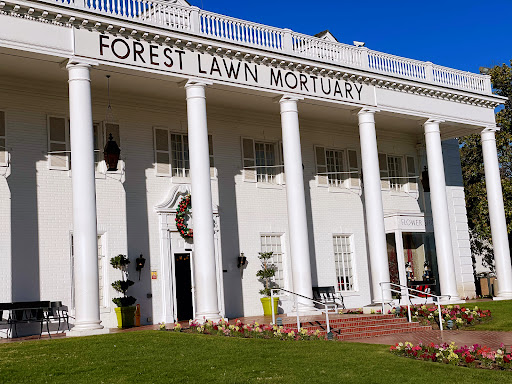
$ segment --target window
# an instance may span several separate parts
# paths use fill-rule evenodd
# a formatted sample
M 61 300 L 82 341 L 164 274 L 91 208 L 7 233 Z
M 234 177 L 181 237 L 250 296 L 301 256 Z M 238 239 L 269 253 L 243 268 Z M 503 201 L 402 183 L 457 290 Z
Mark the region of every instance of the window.
M 242 144 L 244 176 L 244 181 L 261 182 L 274 184 L 278 184 L 278 176 L 281 172 L 281 171 L 278 159 L 278 143 L 262 142 L 247 138 L 242 138 Z M 283 152 L 281 148 L 279 152 Z
M 359 173 L 359 165 L 356 151 L 352 150 L 343 150 L 329 149 L 318 146 L 315 148 L 317 175 L 317 184 L 325 186 L 348 188 L 360 186 Z
M 105 289 L 105 277 L 107 274 L 105 271 L 106 260 L 104 252 L 105 248 L 103 243 L 104 241 L 104 236 L 99 234 L 97 238 L 98 248 L 98 260 L 99 294 L 99 299 L 100 307 L 107 307 L 108 303 L 105 301 L 107 295 Z M 75 279 L 74 260 L 74 239 L 72 234 L 71 236 L 71 277 L 72 282 L 71 287 L 71 307 L 75 309 Z
M 8 164 L 8 154 L 6 142 L 6 125 L 5 112 L 1 111 L 0 112 L 0 166 L 4 166 Z
M 48 159 L 49 169 L 64 170 L 70 170 L 69 132 L 69 122 L 66 118 L 58 117 L 48 116 L 47 120 L 48 134 Z
M 261 243 L 261 252 L 273 252 L 272 259 L 271 257 L 270 262 L 276 267 L 276 272 L 273 281 L 279 288 L 284 288 L 284 273 L 283 254 L 281 240 L 282 235 L 267 234 L 269 235 L 260 235 Z
M 402 190 L 402 186 L 404 181 L 403 177 L 402 164 L 402 157 L 394 156 L 387 156 L 388 173 L 389 177 L 389 182 L 390 188 L 398 191 Z
M 354 278 L 352 265 L 353 259 L 353 254 L 351 244 L 351 237 L 348 235 L 333 235 L 333 246 L 334 250 L 337 285 L 339 291 L 349 291 L 354 290 Z
M 396 156 L 379 153 L 379 162 L 381 181 L 381 185 L 383 189 L 392 189 L 396 191 L 417 192 L 418 190 L 418 176 L 417 174 L 415 157 L 411 156 Z
M 155 167 L 157 176 L 190 177 L 189 145 L 188 134 L 172 133 L 166 128 L 159 127 L 154 129 Z M 215 177 L 214 159 L 213 152 L 213 140 L 211 135 L 208 135 L 209 156 L 210 168 L 210 176 Z

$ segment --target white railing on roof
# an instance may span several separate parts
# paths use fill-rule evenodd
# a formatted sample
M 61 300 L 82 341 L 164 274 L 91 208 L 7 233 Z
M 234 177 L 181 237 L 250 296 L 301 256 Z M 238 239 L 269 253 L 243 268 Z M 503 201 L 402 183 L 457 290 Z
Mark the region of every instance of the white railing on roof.
M 492 93 L 490 77 L 439 66 L 431 63 L 414 60 L 335 42 L 326 41 L 322 39 L 297 33 L 290 30 L 271 27 L 202 10 L 196 7 L 188 7 L 172 4 L 164 0 L 37 0 L 41 2 L 61 5 L 67 7 L 84 9 L 87 11 L 148 24 L 172 30 L 184 31 L 210 38 L 287 54 L 342 66 L 355 68 L 408 79 L 418 80 L 428 83 L 459 89 L 488 94 Z
M 490 80 L 480 75 L 453 69 L 436 65 L 433 65 L 433 80 L 435 83 L 453 87 L 474 90 L 480 92 L 484 92 L 491 93 Z
M 284 30 L 271 27 L 221 15 L 201 10 L 199 13 L 199 28 L 200 33 L 209 37 L 230 41 L 243 44 L 252 45 L 268 49 L 280 51 L 283 49 L 283 38 Z
M 423 62 L 387 54 L 375 51 L 368 51 L 368 57 L 369 69 L 385 73 L 391 73 L 403 77 L 425 80 L 427 79 L 426 74 L 426 69 L 427 63 Z
M 356 47 L 344 44 L 328 41 L 318 38 L 293 32 L 291 32 L 292 44 L 292 52 L 298 55 L 314 59 L 331 62 L 342 65 L 357 67 L 363 67 L 362 50 Z

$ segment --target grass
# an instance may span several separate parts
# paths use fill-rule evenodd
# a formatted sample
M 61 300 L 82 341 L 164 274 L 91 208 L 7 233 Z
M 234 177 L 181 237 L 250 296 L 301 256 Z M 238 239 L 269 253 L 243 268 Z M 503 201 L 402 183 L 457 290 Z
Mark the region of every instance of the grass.
M 508 300 L 509 301 L 495 301 L 471 303 L 465 304 L 469 308 L 473 308 L 477 306 L 482 309 L 487 309 L 491 310 L 492 317 L 490 321 L 486 321 L 471 327 L 464 328 L 468 330 L 482 331 L 486 330 L 493 331 L 512 331 L 512 301 Z
M 142 331 L 89 337 L 0 344 L 0 383 L 130 383 L 341 383 L 430 383 L 434 382 L 449 383 L 465 381 L 483 383 L 512 383 L 512 372 L 480 370 L 401 358 L 388 353 L 388 346 L 353 343 L 314 341 L 293 342 L 276 340 L 244 339 L 204 335 L 153 331 Z

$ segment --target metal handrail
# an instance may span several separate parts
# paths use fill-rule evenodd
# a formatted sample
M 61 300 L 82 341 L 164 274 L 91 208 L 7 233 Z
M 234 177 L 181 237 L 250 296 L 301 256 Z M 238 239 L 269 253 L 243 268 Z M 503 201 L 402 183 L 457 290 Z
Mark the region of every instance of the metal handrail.
M 319 304 L 324 306 L 324 310 L 317 308 L 319 310 L 325 313 L 327 330 L 327 333 L 330 333 L 331 329 L 330 330 L 330 325 L 328 313 L 328 309 L 330 305 L 315 300 L 308 297 L 285 289 L 279 288 L 273 288 L 269 291 L 271 291 L 271 301 L 272 319 L 272 323 L 275 324 L 275 314 L 273 301 L 274 295 L 274 291 L 283 291 L 288 293 L 294 295 L 294 299 L 296 312 L 297 324 L 297 329 L 299 333 L 301 328 L 300 325 L 300 316 L 298 307 L 299 303 L 297 298 L 300 297 L 309 300 L 315 304 Z M 280 297 L 277 294 L 276 297 Z
M 449 295 L 436 295 L 422 291 L 417 290 L 403 285 L 390 282 L 380 282 L 379 284 L 381 288 L 381 297 L 384 297 L 384 284 L 389 284 L 389 288 L 386 289 L 392 292 L 403 294 L 401 288 L 406 288 L 406 296 L 408 300 L 407 306 L 408 310 L 408 318 L 409 322 L 412 322 L 411 318 L 411 314 L 410 305 L 412 304 L 411 297 L 419 298 L 422 299 L 423 297 L 414 294 L 410 294 L 410 291 L 418 292 L 420 294 L 424 296 L 429 296 L 437 299 L 437 303 L 439 320 L 439 326 L 441 331 L 443 331 L 442 319 L 442 315 L 440 301 L 441 297 L 448 297 L 450 300 L 451 296 Z M 382 314 L 384 314 L 384 301 L 382 301 Z M 394 289 L 393 290 L 392 286 L 399 287 L 401 290 Z

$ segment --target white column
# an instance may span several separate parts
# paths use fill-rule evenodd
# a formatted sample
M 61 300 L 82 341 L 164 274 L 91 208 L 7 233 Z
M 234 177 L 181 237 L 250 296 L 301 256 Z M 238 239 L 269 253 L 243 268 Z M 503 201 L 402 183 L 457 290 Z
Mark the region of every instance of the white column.
M 497 279 L 498 279 L 498 293 L 496 299 L 512 299 L 512 270 L 506 220 L 505 216 L 500 173 L 499 168 L 495 136 L 495 128 L 491 128 L 482 130 L 481 136 L 485 175 L 492 239 L 494 254 Z
M 429 175 L 430 192 L 437 260 L 439 277 L 440 281 L 441 295 L 447 295 L 451 297 L 442 300 L 452 302 L 461 301 L 458 294 L 455 271 L 449 215 L 447 200 L 446 185 L 440 131 L 439 126 L 440 122 L 435 120 L 428 120 L 424 125 L 427 160 Z
M 192 206 L 194 241 L 194 255 L 193 253 L 195 292 L 195 318 L 200 321 L 207 320 L 217 320 L 221 318 L 218 304 L 216 270 L 214 250 L 214 226 L 212 205 L 207 120 L 205 90 L 207 83 L 191 79 L 185 85 L 187 101 L 188 128 Z
M 75 323 L 70 335 L 84 335 L 95 333 L 103 328 L 101 324 L 100 317 L 97 235 L 96 203 L 94 157 L 92 108 L 91 103 L 90 74 L 90 68 L 89 64 L 73 63 L 69 62 L 67 66 L 69 78 L 70 135 L 72 158 L 73 228 L 74 266 L 75 292 Z
M 285 95 L 280 100 L 284 165 L 284 169 L 286 176 L 286 185 L 289 238 L 293 280 L 293 292 L 313 299 L 307 220 L 304 186 L 303 170 L 300 139 L 297 98 Z M 299 311 L 311 310 L 313 303 L 308 300 L 299 300 L 300 304 Z
M 365 208 L 368 245 L 370 260 L 370 265 L 372 281 L 373 303 L 391 302 L 391 291 L 385 290 L 383 296 L 382 294 L 380 282 L 390 282 L 389 271 L 389 263 L 388 259 L 383 210 L 380 173 L 374 116 L 375 110 L 363 109 L 358 113 L 363 179 L 364 200 Z

